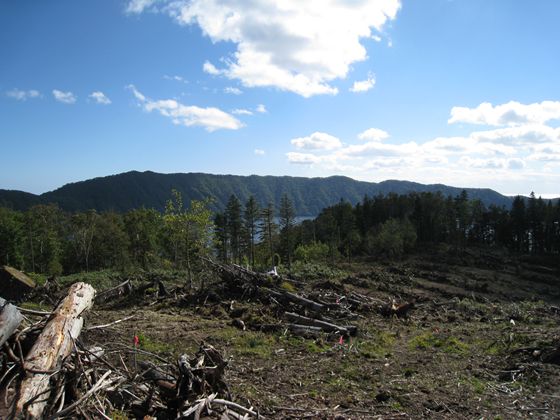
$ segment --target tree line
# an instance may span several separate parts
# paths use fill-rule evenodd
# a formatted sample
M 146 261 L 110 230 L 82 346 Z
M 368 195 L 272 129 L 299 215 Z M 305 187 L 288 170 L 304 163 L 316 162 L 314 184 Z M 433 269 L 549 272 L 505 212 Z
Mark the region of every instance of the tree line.
M 343 201 L 322 210 L 317 217 L 297 224 L 293 203 L 285 193 L 282 197 L 277 215 L 273 202 L 261 207 L 252 195 L 244 204 L 233 194 L 222 212 L 212 213 L 210 200 L 193 200 L 186 206 L 179 192 L 173 191 L 164 212 L 142 208 L 123 213 L 90 211 L 73 213 L 64 212 L 54 204 L 34 206 L 23 212 L 0 207 L 0 264 L 12 265 L 26 271 L 53 275 L 104 269 L 123 270 L 133 268 L 172 268 L 185 270 L 190 281 L 200 268 L 201 257 L 214 257 L 224 261 L 262 269 L 281 264 L 289 268 L 294 261 L 316 261 L 331 262 L 363 255 L 381 254 L 398 256 L 413 250 L 418 244 L 447 243 L 459 253 L 469 245 L 502 246 L 519 253 L 560 254 L 560 203 L 546 202 L 533 194 L 528 198 L 516 197 L 511 208 L 484 206 L 480 200 L 470 200 L 465 191 L 453 198 L 439 193 L 412 193 L 405 195 L 391 194 L 365 198 L 355 205 Z
M 459 252 L 470 245 L 499 246 L 521 253 L 544 254 L 560 254 L 560 202 L 555 204 L 536 197 L 533 192 L 528 199 L 517 195 L 513 201 L 511 209 L 495 206 L 486 207 L 480 200 L 470 200 L 465 190 L 455 197 L 428 192 L 403 195 L 389 194 L 385 196 L 366 197 L 355 206 L 343 201 L 322 211 L 316 219 L 302 223 L 301 234 L 303 243 L 321 242 L 328 245 L 329 252 L 333 257 L 336 252 L 345 257 L 376 253 L 395 255 L 406 253 L 418 244 L 443 243 L 450 245 Z

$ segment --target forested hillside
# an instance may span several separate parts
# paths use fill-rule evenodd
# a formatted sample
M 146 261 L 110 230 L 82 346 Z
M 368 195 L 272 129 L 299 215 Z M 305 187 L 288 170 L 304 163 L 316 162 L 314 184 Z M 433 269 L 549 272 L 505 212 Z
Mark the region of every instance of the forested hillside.
M 162 211 L 172 189 L 179 191 L 186 203 L 195 200 L 212 199 L 211 209 L 220 211 L 224 209 L 230 196 L 234 194 L 243 202 L 253 195 L 261 207 L 271 202 L 279 211 L 280 199 L 285 194 L 291 198 L 297 216 L 316 216 L 324 208 L 335 204 L 341 199 L 353 204 L 357 203 L 366 195 L 371 197 L 381 194 L 386 195 L 390 193 L 405 194 L 412 192 L 440 192 L 446 196 L 455 196 L 461 193 L 462 188 L 451 187 L 440 184 L 426 185 L 412 182 L 391 180 L 378 183 L 360 182 L 347 177 L 311 178 L 280 176 L 241 176 L 192 173 L 164 174 L 132 171 L 125 173 L 68 184 L 53 191 L 38 195 L 16 191 L 0 190 L 0 205 L 17 210 L 27 210 L 31 205 L 54 203 L 65 211 L 83 211 L 87 210 L 124 212 L 141 207 L 150 208 Z M 466 189 L 470 198 L 481 200 L 483 204 L 510 207 L 513 199 L 489 189 Z
M 157 268 L 195 269 L 200 262 L 200 256 L 213 256 L 223 261 L 263 268 L 281 264 L 290 266 L 293 261 L 316 261 L 334 263 L 356 257 L 380 255 L 391 258 L 399 257 L 427 244 L 445 244 L 460 253 L 470 246 L 506 248 L 516 253 L 556 256 L 560 251 L 560 204 L 552 204 L 532 195 L 528 200 L 516 196 L 511 210 L 491 205 L 487 208 L 480 199 L 470 199 L 466 190 L 454 197 L 447 197 L 440 193 L 419 193 L 378 195 L 372 198 L 366 196 L 355 205 L 343 200 L 322 210 L 317 217 L 297 224 L 293 200 L 285 193 L 281 198 L 278 213 L 271 204 L 262 207 L 253 196 L 244 202 L 232 193 L 223 212 L 212 212 L 208 200 L 185 201 L 180 192 L 174 190 L 168 193 L 164 212 L 141 208 L 122 213 L 90 210 L 82 212 L 65 212 L 55 205 L 36 205 L 23 212 L 0 207 L 0 265 L 7 264 L 32 272 L 56 274 L 104 269 Z

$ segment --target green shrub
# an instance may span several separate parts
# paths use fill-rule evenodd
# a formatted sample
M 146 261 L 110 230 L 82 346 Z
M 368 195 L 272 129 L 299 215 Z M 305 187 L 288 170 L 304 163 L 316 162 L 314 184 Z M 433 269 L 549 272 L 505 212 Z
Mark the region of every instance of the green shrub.
M 321 242 L 314 242 L 309 244 L 303 245 L 299 245 L 296 249 L 294 253 L 294 257 L 296 261 L 311 262 L 322 262 L 327 261 L 329 254 L 329 249 L 328 245 Z
M 370 232 L 367 239 L 368 245 L 368 250 L 373 253 L 378 253 L 385 254 L 391 257 L 398 257 L 415 247 L 417 236 L 416 231 L 413 224 L 408 219 L 395 219 L 391 218 L 382 224 L 378 232 Z

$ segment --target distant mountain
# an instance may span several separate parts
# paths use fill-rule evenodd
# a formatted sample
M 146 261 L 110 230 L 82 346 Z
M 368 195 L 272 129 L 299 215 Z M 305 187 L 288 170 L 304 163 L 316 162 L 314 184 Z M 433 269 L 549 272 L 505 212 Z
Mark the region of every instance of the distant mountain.
M 101 211 L 112 210 L 122 212 L 141 207 L 163 210 L 166 202 L 170 197 L 172 188 L 181 192 L 185 203 L 193 199 L 213 198 L 215 209 L 223 210 L 230 195 L 235 194 L 243 203 L 253 194 L 261 205 L 271 202 L 278 204 L 282 195 L 286 193 L 292 199 L 297 216 L 315 216 L 324 208 L 334 204 L 343 199 L 354 204 L 362 200 L 365 195 L 373 196 L 387 193 L 406 194 L 412 192 L 440 192 L 446 195 L 457 196 L 463 189 L 440 184 L 426 185 L 414 182 L 391 180 L 375 183 L 357 181 L 347 177 L 339 176 L 324 178 L 310 178 L 283 176 L 243 176 L 194 173 L 161 174 L 148 171 L 144 172 L 130 172 L 68 184 L 53 191 L 38 195 L 12 190 L 0 190 L 0 205 L 20 210 L 39 203 L 56 203 L 63 209 L 69 211 L 80 211 L 90 209 Z M 471 199 L 479 199 L 487 205 L 492 204 L 509 208 L 513 200 L 490 189 L 465 188 Z

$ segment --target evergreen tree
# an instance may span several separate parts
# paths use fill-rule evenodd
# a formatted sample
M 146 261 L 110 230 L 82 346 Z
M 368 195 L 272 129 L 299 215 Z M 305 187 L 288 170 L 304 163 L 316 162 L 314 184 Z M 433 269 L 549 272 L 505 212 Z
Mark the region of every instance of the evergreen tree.
M 238 198 L 232 194 L 227 204 L 225 213 L 227 220 L 227 225 L 232 258 L 235 263 L 241 263 L 241 254 L 243 226 L 241 214 L 241 204 Z
M 288 265 L 288 269 L 291 269 L 292 255 L 294 247 L 295 247 L 294 238 L 295 212 L 292 203 L 287 194 L 284 194 L 281 199 L 279 212 L 280 220 L 280 233 L 282 250 Z
M 275 265 L 274 257 L 275 253 L 274 244 L 274 238 L 276 234 L 277 226 L 274 220 L 274 208 L 273 204 L 269 202 L 267 206 L 262 209 L 260 228 L 260 234 L 266 244 L 271 265 Z
M 525 202 L 524 198 L 520 196 L 516 196 L 512 204 L 511 214 L 512 232 L 512 241 L 514 245 L 514 249 L 518 251 L 524 252 L 528 250 L 527 231 L 527 219 Z
M 257 230 L 258 220 L 259 222 L 260 209 L 254 197 L 251 195 L 249 199 L 245 205 L 244 217 L 245 231 L 247 232 L 249 248 L 249 259 L 251 267 L 255 267 L 255 245 Z
M 229 255 L 228 251 L 229 247 L 229 235 L 228 228 L 227 217 L 225 213 L 217 213 L 214 219 L 216 246 L 218 255 L 218 259 L 227 264 Z

